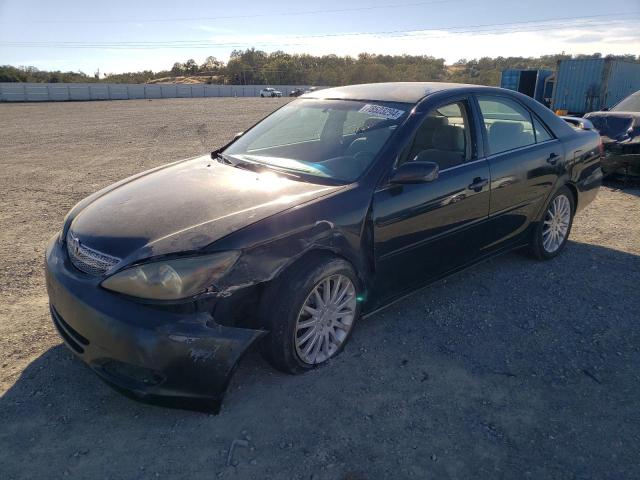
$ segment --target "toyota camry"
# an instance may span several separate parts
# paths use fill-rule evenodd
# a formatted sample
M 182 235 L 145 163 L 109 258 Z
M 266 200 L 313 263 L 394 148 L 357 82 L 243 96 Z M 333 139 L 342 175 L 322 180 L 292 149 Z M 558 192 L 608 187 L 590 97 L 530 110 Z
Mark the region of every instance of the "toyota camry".
M 52 319 L 66 345 L 108 383 L 137 397 L 162 399 L 192 408 L 218 409 L 233 370 L 244 353 L 255 343 L 273 366 L 287 373 L 301 373 L 328 362 L 343 349 L 359 320 L 423 286 L 484 259 L 513 249 L 526 249 L 535 259 L 550 260 L 565 249 L 575 212 L 593 200 L 601 183 L 600 142 L 597 132 L 572 127 L 544 106 L 521 94 L 497 88 L 445 83 L 384 83 L 315 90 L 287 104 L 209 155 L 182 160 L 127 178 L 84 199 L 73 208 L 46 250 L 46 276 Z

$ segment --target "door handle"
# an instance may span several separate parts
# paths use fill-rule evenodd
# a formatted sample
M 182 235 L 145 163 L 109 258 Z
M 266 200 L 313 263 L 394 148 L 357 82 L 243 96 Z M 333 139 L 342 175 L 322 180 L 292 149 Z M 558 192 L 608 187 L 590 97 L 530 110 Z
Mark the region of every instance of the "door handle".
M 473 181 L 468 187 L 471 191 L 472 190 L 476 192 L 480 192 L 489 182 L 488 179 L 479 177 L 475 177 Z
M 551 153 L 547 159 L 547 163 L 554 165 L 556 164 L 559 158 L 559 156 L 555 153 Z

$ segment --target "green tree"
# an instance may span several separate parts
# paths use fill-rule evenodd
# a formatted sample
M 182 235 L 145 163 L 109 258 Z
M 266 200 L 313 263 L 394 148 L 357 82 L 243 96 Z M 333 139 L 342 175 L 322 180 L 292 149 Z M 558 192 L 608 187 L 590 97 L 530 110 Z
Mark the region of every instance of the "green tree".
M 215 74 L 220 73 L 224 66 L 223 62 L 218 60 L 213 56 L 208 56 L 200 67 L 200 72 Z
M 212 83 L 255 84 L 341 85 L 359 83 L 389 81 L 444 81 L 493 85 L 499 85 L 502 71 L 507 68 L 524 69 L 555 69 L 558 61 L 575 57 L 563 53 L 536 57 L 484 57 L 477 59 L 461 59 L 448 67 L 443 59 L 430 56 L 410 55 L 382 55 L 362 53 L 356 57 L 331 55 L 317 56 L 306 54 L 289 54 L 283 51 L 266 52 L 253 48 L 244 50 L 234 50 L 227 65 L 209 55 L 200 66 L 192 59 L 174 63 L 171 69 L 158 72 L 146 71 L 109 74 L 100 79 L 78 72 L 42 71 L 32 66 L 16 67 L 5 65 L 0 67 L 0 82 L 100 82 L 143 83 L 155 79 L 171 76 L 194 75 L 200 73 L 210 75 L 205 81 Z M 640 63 L 640 56 L 629 54 L 606 57 Z M 603 54 L 595 53 L 586 55 L 579 55 L 574 58 L 601 58 Z
M 198 73 L 199 68 L 197 64 L 194 59 L 188 59 L 184 64 L 184 68 L 186 72 L 193 74 Z
M 171 73 L 175 76 L 179 76 L 183 74 L 185 69 L 184 64 L 180 63 L 181 62 L 176 62 L 171 69 Z

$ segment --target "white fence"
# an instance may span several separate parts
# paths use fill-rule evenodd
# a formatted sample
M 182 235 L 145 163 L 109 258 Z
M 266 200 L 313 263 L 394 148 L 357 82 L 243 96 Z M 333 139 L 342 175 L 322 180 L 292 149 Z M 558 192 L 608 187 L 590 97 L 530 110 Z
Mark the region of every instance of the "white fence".
M 221 97 L 249 97 L 260 96 L 260 91 L 268 85 L 225 85 L 189 84 L 116 84 L 94 83 L 85 84 L 81 83 L 0 83 L 0 101 L 13 102 L 52 101 L 79 101 L 178 98 Z M 283 85 L 271 86 L 282 92 L 283 96 L 288 96 L 291 91 L 297 88 L 305 90 L 308 86 Z

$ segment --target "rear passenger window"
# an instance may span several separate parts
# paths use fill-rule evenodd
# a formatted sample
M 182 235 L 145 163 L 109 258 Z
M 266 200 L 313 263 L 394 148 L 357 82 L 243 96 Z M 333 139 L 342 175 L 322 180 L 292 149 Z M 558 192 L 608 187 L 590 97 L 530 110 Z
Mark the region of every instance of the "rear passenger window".
M 505 98 L 487 97 L 477 97 L 483 118 L 488 138 L 490 154 L 495 154 L 534 144 L 536 143 L 535 135 L 530 113 L 517 103 Z
M 548 141 L 553 139 L 553 138 L 544 125 L 534 116 L 533 121 L 537 143 Z

